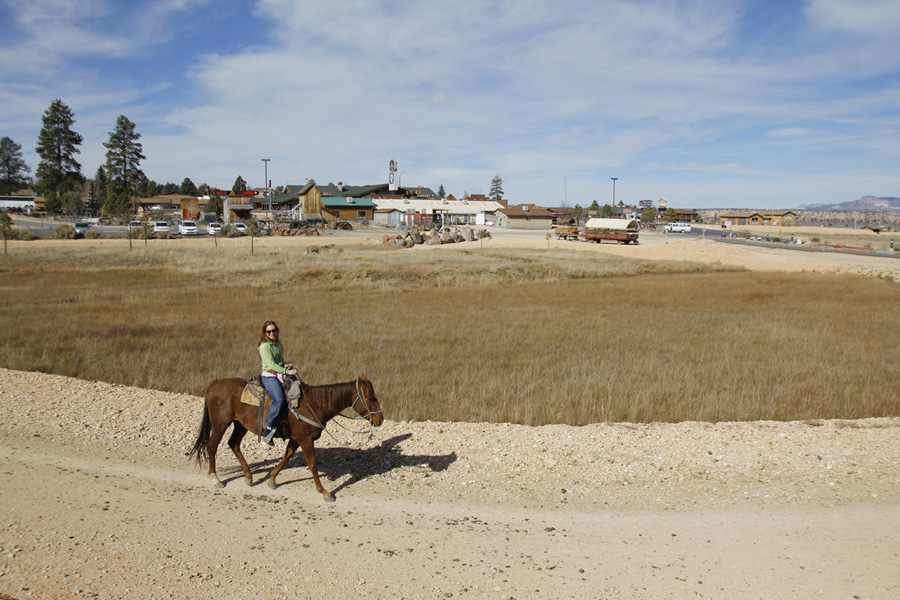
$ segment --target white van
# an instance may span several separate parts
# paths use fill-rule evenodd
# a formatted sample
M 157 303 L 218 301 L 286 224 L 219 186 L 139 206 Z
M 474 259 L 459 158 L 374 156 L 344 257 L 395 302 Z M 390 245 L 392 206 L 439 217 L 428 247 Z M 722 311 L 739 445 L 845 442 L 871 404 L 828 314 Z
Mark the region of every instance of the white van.
M 688 223 L 667 223 L 664 227 L 664 233 L 691 233 L 691 225 Z

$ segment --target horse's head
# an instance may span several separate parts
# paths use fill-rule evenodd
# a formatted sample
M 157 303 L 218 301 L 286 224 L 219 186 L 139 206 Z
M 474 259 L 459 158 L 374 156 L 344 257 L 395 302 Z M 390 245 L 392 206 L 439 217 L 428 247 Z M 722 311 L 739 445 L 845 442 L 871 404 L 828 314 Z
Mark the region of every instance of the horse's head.
M 381 408 L 375 393 L 373 384 L 362 374 L 357 381 L 357 387 L 358 393 L 353 405 L 354 410 L 362 417 L 366 419 L 374 426 L 380 426 L 383 421 L 383 416 Z

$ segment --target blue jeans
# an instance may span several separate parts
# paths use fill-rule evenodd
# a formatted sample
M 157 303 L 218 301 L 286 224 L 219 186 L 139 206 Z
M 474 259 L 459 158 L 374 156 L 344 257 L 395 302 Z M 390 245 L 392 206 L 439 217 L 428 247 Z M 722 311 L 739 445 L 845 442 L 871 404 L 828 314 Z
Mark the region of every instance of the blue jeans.
M 261 377 L 262 384 L 272 398 L 272 402 L 266 418 L 266 425 L 270 428 L 274 428 L 275 421 L 285 401 L 285 395 L 280 381 L 275 377 Z

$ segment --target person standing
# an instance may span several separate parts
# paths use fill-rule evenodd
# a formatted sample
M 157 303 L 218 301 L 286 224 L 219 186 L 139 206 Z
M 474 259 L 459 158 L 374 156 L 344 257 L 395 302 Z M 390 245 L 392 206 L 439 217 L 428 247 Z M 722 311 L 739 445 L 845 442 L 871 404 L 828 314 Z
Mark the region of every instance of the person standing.
M 264 387 L 271 397 L 272 402 L 265 421 L 265 429 L 259 433 L 268 445 L 274 445 L 272 439 L 275 434 L 275 422 L 285 401 L 285 395 L 282 384 L 286 375 L 296 375 L 297 371 L 291 363 L 285 363 L 283 347 L 279 337 L 279 328 L 273 320 L 265 321 L 262 331 L 262 336 L 258 348 L 262 362 L 261 380 Z

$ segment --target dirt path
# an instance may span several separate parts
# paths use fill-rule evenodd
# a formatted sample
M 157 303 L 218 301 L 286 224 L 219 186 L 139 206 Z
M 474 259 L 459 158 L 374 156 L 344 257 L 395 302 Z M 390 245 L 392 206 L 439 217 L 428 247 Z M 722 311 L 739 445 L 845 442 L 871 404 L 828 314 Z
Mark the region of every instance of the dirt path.
M 339 441 L 323 440 L 318 453 L 325 484 L 336 491 L 337 503 L 325 504 L 315 491 L 303 461 L 292 460 L 274 491 L 263 482 L 247 488 L 230 452 L 222 455 L 220 473 L 227 487 L 214 490 L 202 470 L 183 456 L 196 434 L 199 398 L 0 369 L 0 594 L 10 598 L 242 598 L 562 598 L 900 598 L 900 419 L 779 423 L 600 424 L 584 427 L 388 422 L 370 439 L 336 430 Z M 254 469 L 265 474 L 281 454 L 247 439 L 243 445 Z

